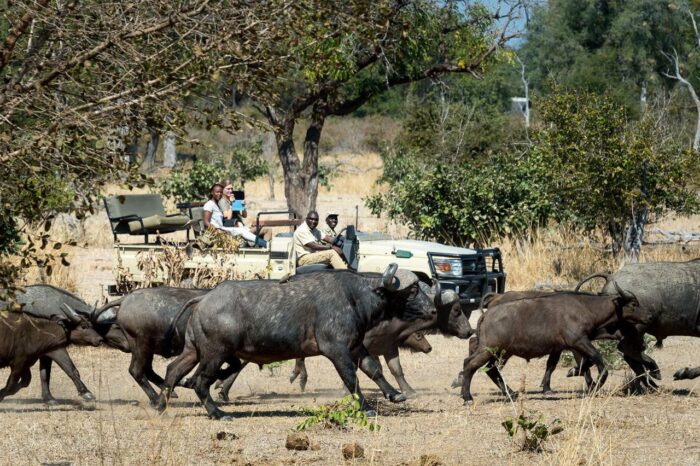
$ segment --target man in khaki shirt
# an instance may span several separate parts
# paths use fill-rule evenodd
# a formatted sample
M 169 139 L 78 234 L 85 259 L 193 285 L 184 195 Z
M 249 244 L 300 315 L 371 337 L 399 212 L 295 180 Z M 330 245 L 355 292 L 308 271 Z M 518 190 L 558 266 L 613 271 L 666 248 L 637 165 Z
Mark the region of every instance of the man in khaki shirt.
M 338 247 L 322 243 L 322 236 L 320 231 L 316 228 L 319 221 L 319 214 L 315 211 L 310 211 L 307 216 L 305 222 L 300 225 L 296 230 L 294 234 L 294 245 L 296 253 L 297 265 L 301 266 L 315 264 L 329 264 L 335 269 L 346 269 L 347 267 L 341 258 L 340 254 L 341 252 Z

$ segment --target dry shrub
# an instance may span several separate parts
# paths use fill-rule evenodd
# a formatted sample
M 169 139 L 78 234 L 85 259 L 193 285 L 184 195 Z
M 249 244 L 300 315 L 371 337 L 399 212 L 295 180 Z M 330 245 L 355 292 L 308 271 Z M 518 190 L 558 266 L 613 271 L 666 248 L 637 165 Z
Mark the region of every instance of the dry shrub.
M 507 284 L 509 289 L 514 290 L 531 289 L 535 287 L 565 288 L 570 287 L 589 274 L 600 272 L 614 272 L 622 266 L 621 257 L 615 257 L 608 251 L 601 235 L 585 238 L 579 233 L 564 227 L 534 230 L 521 239 L 505 237 L 496 246 L 500 248 L 504 257 L 504 266 L 508 274 Z M 700 243 L 678 244 L 665 245 L 646 245 L 642 246 L 641 262 L 669 261 L 686 261 L 700 256 Z
M 53 266 L 51 275 L 47 275 L 45 270 L 36 266 L 26 269 L 20 283 L 23 285 L 31 285 L 40 283 L 52 285 L 77 294 L 79 289 L 75 274 L 75 268 L 63 266 L 60 262 L 56 262 Z

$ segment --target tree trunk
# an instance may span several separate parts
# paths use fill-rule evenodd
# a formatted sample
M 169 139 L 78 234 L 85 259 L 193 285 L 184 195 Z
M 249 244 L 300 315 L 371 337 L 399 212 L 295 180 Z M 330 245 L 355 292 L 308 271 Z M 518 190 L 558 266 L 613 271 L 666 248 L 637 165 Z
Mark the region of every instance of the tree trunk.
M 176 136 L 174 132 L 168 131 L 165 136 L 164 141 L 164 158 L 163 167 L 168 168 L 173 168 L 176 163 Z
M 632 220 L 626 231 L 623 244 L 626 263 L 638 263 L 640 255 L 643 238 L 644 228 L 647 222 L 648 216 L 648 210 L 646 206 L 640 208 L 633 216 Z
M 147 147 L 146 152 L 143 163 L 143 168 L 152 168 L 155 164 L 155 158 L 157 150 L 159 145 L 160 139 L 160 133 L 158 129 L 153 127 L 148 126 L 148 130 L 150 135 L 150 139 Z
M 312 120 L 307 130 L 304 142 L 304 157 L 303 164 L 301 164 L 293 141 L 294 119 L 290 118 L 277 124 L 276 139 L 278 155 L 283 169 L 285 192 L 288 208 L 296 213 L 300 218 L 304 218 L 309 211 L 315 209 L 318 191 L 318 145 L 325 120 L 325 114 L 320 106 L 315 106 L 312 115 Z

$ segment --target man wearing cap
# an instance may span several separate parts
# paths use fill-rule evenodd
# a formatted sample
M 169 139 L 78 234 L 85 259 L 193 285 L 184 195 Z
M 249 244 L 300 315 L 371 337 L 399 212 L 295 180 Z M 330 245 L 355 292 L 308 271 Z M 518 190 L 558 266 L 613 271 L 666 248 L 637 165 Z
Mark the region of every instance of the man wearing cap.
M 293 237 L 296 254 L 297 264 L 299 266 L 315 264 L 329 264 L 335 269 L 346 269 L 347 267 L 340 255 L 342 252 L 339 247 L 328 244 L 324 244 L 322 234 L 317 227 L 319 220 L 319 214 L 315 211 L 310 211 L 307 215 L 305 222 L 300 225 L 296 230 Z
M 320 228 L 322 239 L 324 243 L 332 244 L 337 236 L 335 229 L 338 223 L 338 214 L 334 212 L 330 211 L 327 212 L 325 220 L 326 224 L 325 226 Z

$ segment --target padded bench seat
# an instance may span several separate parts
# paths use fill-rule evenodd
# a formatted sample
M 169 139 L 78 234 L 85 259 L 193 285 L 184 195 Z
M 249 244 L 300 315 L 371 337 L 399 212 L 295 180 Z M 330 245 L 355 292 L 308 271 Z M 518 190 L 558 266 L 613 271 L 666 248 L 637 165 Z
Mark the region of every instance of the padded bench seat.
M 188 230 L 192 221 L 187 215 L 179 214 L 167 214 L 163 206 L 161 196 L 157 194 L 126 194 L 107 197 L 105 197 L 104 202 L 116 242 L 118 234 L 144 235 L 146 244 L 148 241 L 148 235 L 158 233 L 168 233 L 177 231 Z

